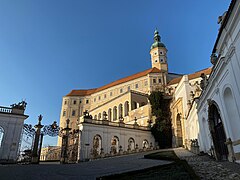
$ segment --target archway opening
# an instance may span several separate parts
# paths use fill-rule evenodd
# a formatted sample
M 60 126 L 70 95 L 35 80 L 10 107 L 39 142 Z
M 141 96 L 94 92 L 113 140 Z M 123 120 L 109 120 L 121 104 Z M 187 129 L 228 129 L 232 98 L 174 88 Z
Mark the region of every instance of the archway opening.
M 176 133 L 176 143 L 177 147 L 182 147 L 183 145 L 182 129 L 181 119 L 181 116 L 178 112 L 176 119 L 177 132 Z
M 228 152 L 226 144 L 225 145 L 226 140 L 226 136 L 223 123 L 219 112 L 217 107 L 214 103 L 210 103 L 212 104 L 209 107 L 209 116 L 210 130 L 212 137 L 215 151 L 216 157 L 219 160 L 227 160 L 228 156 Z

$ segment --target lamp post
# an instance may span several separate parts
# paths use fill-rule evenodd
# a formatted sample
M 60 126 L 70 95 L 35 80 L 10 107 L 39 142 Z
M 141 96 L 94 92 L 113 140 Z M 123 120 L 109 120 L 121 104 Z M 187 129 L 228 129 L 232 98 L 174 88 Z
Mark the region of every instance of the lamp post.
M 68 144 L 69 132 L 71 129 L 70 127 L 69 129 L 69 124 L 70 120 L 68 118 L 66 121 L 66 128 L 62 129 L 63 132 L 62 141 L 61 157 L 60 162 L 62 164 L 68 163 L 68 153 L 67 155 L 68 148 Z

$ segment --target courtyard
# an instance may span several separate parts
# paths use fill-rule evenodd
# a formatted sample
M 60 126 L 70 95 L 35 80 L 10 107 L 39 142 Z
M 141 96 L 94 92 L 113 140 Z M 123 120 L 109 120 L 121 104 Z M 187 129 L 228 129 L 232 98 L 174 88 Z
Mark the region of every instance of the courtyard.
M 49 179 L 53 180 L 56 179 L 60 180 L 65 179 L 82 179 L 86 180 L 95 179 L 98 177 L 124 173 L 132 171 L 140 170 L 162 165 L 166 165 L 172 163 L 172 161 L 159 160 L 149 159 L 145 159 L 144 155 L 163 151 L 174 150 L 175 154 L 181 159 L 185 159 L 195 172 L 201 179 L 240 179 L 240 165 L 238 164 L 227 162 L 221 161 L 223 162 L 216 161 L 212 159 L 207 156 L 199 156 L 192 153 L 182 148 L 177 148 L 173 149 L 169 149 L 159 150 L 154 151 L 121 156 L 90 161 L 77 164 L 67 164 L 63 165 L 55 164 L 25 165 L 1 165 L 0 168 L 1 180 L 16 179 L 29 179 L 27 180 L 36 179 Z

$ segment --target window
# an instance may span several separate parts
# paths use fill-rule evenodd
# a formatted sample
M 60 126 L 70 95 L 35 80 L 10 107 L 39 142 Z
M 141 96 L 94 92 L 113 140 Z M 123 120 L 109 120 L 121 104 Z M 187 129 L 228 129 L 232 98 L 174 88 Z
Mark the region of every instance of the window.
M 129 87 L 131 86 L 128 86 L 128 90 L 129 92 L 131 88 Z
M 158 62 L 158 60 L 155 60 L 155 62 Z
M 120 93 L 124 92 L 123 91 L 123 89 L 120 89 Z
M 161 59 L 161 63 L 162 62 L 165 60 Z
M 156 83 L 156 79 L 153 79 L 153 83 L 155 84 Z
M 158 82 L 161 83 L 161 79 L 158 79 Z
M 64 105 L 68 104 L 67 103 L 66 99 L 64 102 Z
M 101 100 L 101 96 L 100 95 L 98 99 Z
M 137 89 L 138 88 L 138 84 L 135 84 L 135 88 Z
M 160 54 L 163 54 L 163 52 L 160 52 Z
M 112 96 L 112 92 L 110 92 L 110 96 Z
M 72 112 L 72 116 L 75 116 L 76 112 L 74 109 Z
M 75 101 L 74 99 L 73 104 L 76 104 L 76 100 Z
M 96 102 L 96 98 L 94 98 L 94 102 Z
M 64 109 L 63 114 L 63 116 L 66 116 L 66 111 Z
M 104 98 L 106 98 L 106 94 L 104 94 Z
M 157 55 L 157 52 L 153 53 L 156 55 Z
M 88 98 L 86 101 L 86 104 L 90 103 L 89 102 Z
M 79 103 L 81 104 L 82 103 L 81 99 Z

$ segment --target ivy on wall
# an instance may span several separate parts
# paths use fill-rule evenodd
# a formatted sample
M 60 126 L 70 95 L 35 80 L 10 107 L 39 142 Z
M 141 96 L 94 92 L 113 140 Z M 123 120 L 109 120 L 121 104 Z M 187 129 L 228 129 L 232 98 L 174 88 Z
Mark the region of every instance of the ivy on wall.
M 163 95 L 165 94 L 159 91 L 153 91 L 149 96 L 149 100 L 151 104 L 152 114 L 152 115 L 156 117 L 155 123 L 153 125 L 151 129 L 151 131 L 154 137 L 160 148 L 168 148 L 172 146 L 172 130 L 171 117 L 170 104 L 171 98 L 167 96 Z

